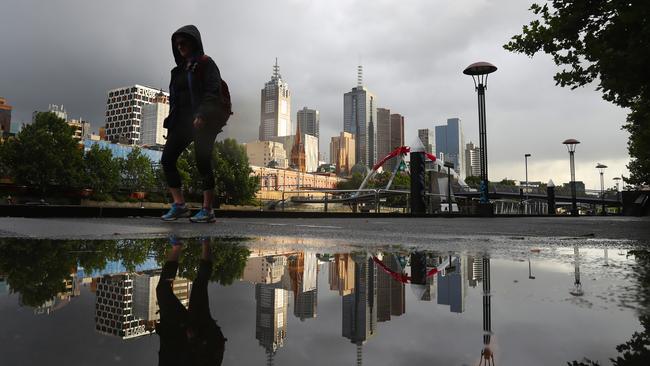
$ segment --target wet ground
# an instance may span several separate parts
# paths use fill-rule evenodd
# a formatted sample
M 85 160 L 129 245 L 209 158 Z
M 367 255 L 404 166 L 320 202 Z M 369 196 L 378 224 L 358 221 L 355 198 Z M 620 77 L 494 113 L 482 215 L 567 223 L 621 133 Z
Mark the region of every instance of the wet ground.
M 612 221 L 575 225 L 574 234 L 559 220 L 552 229 L 556 235 L 543 237 L 545 222 L 513 221 L 499 230 L 477 221 L 475 226 L 465 226 L 453 220 L 429 221 L 418 230 L 409 221 L 223 220 L 219 226 L 161 225 L 152 219 L 105 221 L 21 220 L 0 222 L 0 352 L 3 365 L 157 365 L 161 338 L 154 329 L 162 319 L 155 289 L 171 245 L 167 237 L 173 231 L 184 244 L 174 291 L 185 306 L 200 285 L 190 285 L 197 275 L 202 244 L 212 246 L 212 272 L 208 286 L 209 308 L 226 340 L 223 354 L 223 365 L 311 365 L 372 364 L 372 365 L 475 365 L 488 360 L 498 365 L 565 365 L 586 358 L 607 365 L 618 356 L 617 345 L 633 344 L 629 351 L 642 364 L 649 353 L 647 345 L 632 341 L 644 336 L 647 342 L 650 326 L 650 254 L 644 241 L 625 239 L 624 231 L 636 230 L 634 236 L 648 229 L 643 221 L 624 221 L 618 229 L 602 229 Z M 13 239 L 31 228 L 30 234 L 41 239 Z M 53 240 L 46 237 L 75 237 L 83 240 Z M 467 227 L 479 228 L 467 234 Z

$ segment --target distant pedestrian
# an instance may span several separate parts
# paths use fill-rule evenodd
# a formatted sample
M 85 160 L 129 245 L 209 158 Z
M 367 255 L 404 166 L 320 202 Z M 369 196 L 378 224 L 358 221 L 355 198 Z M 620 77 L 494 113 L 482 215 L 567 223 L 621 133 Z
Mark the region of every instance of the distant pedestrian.
M 213 60 L 204 53 L 201 37 L 197 28 L 189 24 L 176 31 L 172 36 L 172 47 L 176 65 L 171 72 L 169 105 L 170 104 L 169 116 L 164 120 L 164 126 L 167 130 L 167 138 L 161 160 L 162 165 L 173 201 L 171 208 L 161 219 L 168 221 L 191 216 L 182 192 L 180 175 L 176 165 L 178 159 L 182 152 L 193 142 L 196 156 L 196 164 L 202 180 L 203 196 L 202 209 L 189 219 L 193 222 L 214 222 L 213 206 L 215 181 L 213 172 L 212 159 L 214 144 L 217 134 L 222 130 L 231 114 L 230 96 L 227 85 L 222 81 L 219 69 Z

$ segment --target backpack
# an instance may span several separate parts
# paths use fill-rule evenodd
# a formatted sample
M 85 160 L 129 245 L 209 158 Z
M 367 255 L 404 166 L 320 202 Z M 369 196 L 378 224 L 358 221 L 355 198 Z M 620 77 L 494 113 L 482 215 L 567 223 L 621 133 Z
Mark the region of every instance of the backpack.
M 231 98 L 228 85 L 222 77 L 220 88 L 220 97 L 219 95 L 221 106 L 226 116 L 233 115 Z M 209 56 L 204 54 L 200 57 L 198 61 L 199 65 L 197 72 L 198 76 L 199 76 L 199 80 L 202 80 L 203 75 L 203 69 L 202 65 L 209 60 Z

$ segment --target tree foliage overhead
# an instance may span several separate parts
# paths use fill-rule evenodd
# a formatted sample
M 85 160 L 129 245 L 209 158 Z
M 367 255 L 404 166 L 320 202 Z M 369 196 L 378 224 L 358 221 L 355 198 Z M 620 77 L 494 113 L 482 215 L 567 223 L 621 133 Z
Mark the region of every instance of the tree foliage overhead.
M 530 9 L 538 18 L 523 27 L 522 34 L 516 35 L 503 47 L 507 50 L 532 56 L 539 52 L 550 54 L 561 69 L 554 78 L 558 85 L 574 89 L 598 81 L 597 90 L 601 90 L 604 99 L 630 110 L 624 127 L 630 134 L 628 145 L 631 160 L 628 166 L 631 174 L 629 182 L 633 184 L 650 184 L 650 74 L 647 70 L 650 59 L 650 2 L 645 0 L 551 0 L 543 5 L 533 4 Z
M 37 114 L 35 121 L 31 124 L 25 126 L 14 139 L 9 139 L 6 143 L 3 154 L 6 159 L 11 174 L 17 183 L 36 187 L 43 193 L 51 186 L 74 187 L 79 188 L 80 184 L 79 168 L 82 164 L 83 150 L 73 136 L 73 129 L 64 120 L 49 112 L 42 112 Z
M 96 143 L 85 154 L 83 159 L 84 179 L 87 187 L 92 189 L 96 193 L 108 193 L 116 190 L 120 182 L 120 166 L 119 161 L 113 158 L 111 150 L 107 148 L 101 148 Z

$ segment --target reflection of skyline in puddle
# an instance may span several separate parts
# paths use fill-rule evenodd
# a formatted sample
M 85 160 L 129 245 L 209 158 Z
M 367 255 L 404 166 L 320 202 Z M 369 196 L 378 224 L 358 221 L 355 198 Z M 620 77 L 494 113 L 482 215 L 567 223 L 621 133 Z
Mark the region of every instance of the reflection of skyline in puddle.
M 417 250 L 413 251 L 406 248 L 382 250 L 359 249 L 352 252 L 327 251 L 323 248 L 294 250 L 288 246 L 284 249 L 251 250 L 235 279 L 253 285 L 255 306 L 255 338 L 267 356 L 267 362 L 272 362 L 290 340 L 289 315 L 306 323 L 318 318 L 319 291 L 318 278 L 325 273 L 330 290 L 341 298 L 340 335 L 356 347 L 357 364 L 363 361 L 366 344 L 388 329 L 387 324 L 398 325 L 409 313 L 407 297 L 412 298 L 423 304 L 457 314 L 463 314 L 467 309 L 469 288 L 481 293 L 479 303 L 482 309 L 482 325 L 476 327 L 476 338 L 482 333 L 481 362 L 494 361 L 493 347 L 491 269 L 490 256 L 464 252 L 456 253 Z M 95 296 L 95 321 L 98 332 L 126 339 L 142 337 L 153 332 L 158 313 L 153 290 L 158 280 L 161 255 L 155 251 L 166 248 L 163 242 L 162 247 L 150 246 L 147 255 L 135 266 L 120 259 L 106 262 L 103 267 L 90 270 L 81 266 L 81 261 L 71 270 L 68 278 L 61 279 L 64 288 L 34 311 L 50 314 L 75 300 L 85 285 Z M 575 270 L 574 276 L 562 286 L 566 289 L 571 285 L 584 284 L 580 277 L 580 265 L 587 265 L 589 274 L 593 274 L 596 262 L 602 267 L 605 262 L 605 250 L 569 247 L 553 249 L 556 253 L 573 255 L 572 261 L 559 259 L 549 264 L 540 253 L 526 253 L 527 260 L 520 266 L 522 278 L 531 279 L 531 273 L 535 273 L 535 281 L 543 281 L 547 271 L 561 268 L 563 274 L 568 267 Z M 175 292 L 182 301 L 188 299 L 191 290 L 189 279 L 180 278 Z M 609 265 L 621 267 L 630 261 L 624 255 L 606 259 Z M 1 273 L 0 289 L 8 293 L 6 273 Z M 392 272 L 404 275 L 410 279 L 404 283 L 396 280 Z M 440 272 L 430 276 L 431 271 L 439 266 Z M 496 262 L 502 266 L 503 258 Z

